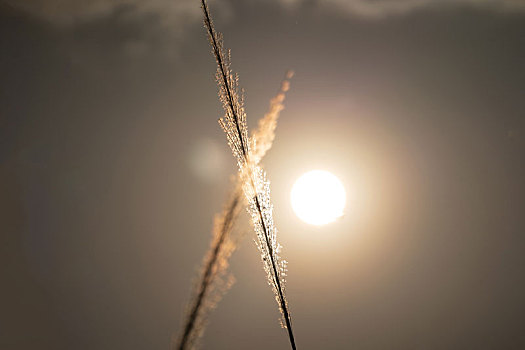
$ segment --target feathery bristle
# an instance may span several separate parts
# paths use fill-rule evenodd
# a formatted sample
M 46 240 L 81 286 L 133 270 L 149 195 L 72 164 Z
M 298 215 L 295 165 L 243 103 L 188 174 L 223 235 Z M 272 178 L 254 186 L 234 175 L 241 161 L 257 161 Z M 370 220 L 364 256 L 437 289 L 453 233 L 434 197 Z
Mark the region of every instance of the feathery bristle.
M 217 304 L 233 283 L 233 276 L 227 273 L 229 259 L 242 236 L 233 234 L 233 227 L 239 214 L 240 202 L 242 198 L 242 182 L 237 175 L 237 183 L 222 213 L 216 215 L 210 247 L 203 261 L 200 276 L 192 294 L 192 298 L 187 308 L 182 334 L 172 348 L 181 350 L 186 349 L 194 349 L 198 347 L 199 341 L 205 330 L 208 314 Z M 289 85 L 288 81 L 284 80 L 278 93 L 271 101 L 269 112 L 260 120 L 258 129 L 252 134 L 251 138 L 255 144 L 265 146 L 259 150 L 259 161 L 272 146 L 277 119 L 283 107 L 284 93 L 289 89 L 284 87 Z M 287 72 L 286 79 L 291 78 Z M 280 106 L 276 108 L 276 100 Z M 258 143 L 259 138 L 264 141 Z
M 204 259 L 201 274 L 192 294 L 194 296 L 189 304 L 182 334 L 173 348 L 181 350 L 195 348 L 204 330 L 209 311 L 214 308 L 233 282 L 233 277 L 227 273 L 228 262 L 230 257 L 237 245 L 238 238 L 232 235 L 232 228 L 240 210 L 242 198 L 242 189 L 237 185 L 223 212 L 215 217 L 210 248 Z
M 258 164 L 264 155 L 272 145 L 275 137 L 275 130 L 280 113 L 284 107 L 283 103 L 285 98 L 285 94 L 289 90 L 290 82 L 289 80 L 293 77 L 293 71 L 288 71 L 285 76 L 285 78 L 282 82 L 278 94 L 270 100 L 270 106 L 269 110 L 264 117 L 259 120 L 257 131 L 252 134 L 251 140 L 252 150 L 253 148 L 252 157 L 253 161 Z
M 257 164 L 257 155 L 253 154 L 248 137 L 248 130 L 246 122 L 246 115 L 244 110 L 243 99 L 239 98 L 238 87 L 238 77 L 233 75 L 230 65 L 230 55 L 225 55 L 222 39 L 216 32 L 210 17 L 208 8 L 205 0 L 201 0 L 204 13 L 204 23 L 207 30 L 213 53 L 217 62 L 217 77 L 219 88 L 219 96 L 226 114 L 218 121 L 226 134 L 228 143 L 237 162 L 238 167 L 248 205 L 248 211 L 251 217 L 265 269 L 275 294 L 283 320 L 282 325 L 287 329 L 291 347 L 295 349 L 295 342 L 291 326 L 291 319 L 284 293 L 284 278 L 286 262 L 281 263 L 279 253 L 281 248 L 276 239 L 277 232 L 273 219 L 273 208 L 270 199 L 269 183 L 266 179 L 265 173 Z

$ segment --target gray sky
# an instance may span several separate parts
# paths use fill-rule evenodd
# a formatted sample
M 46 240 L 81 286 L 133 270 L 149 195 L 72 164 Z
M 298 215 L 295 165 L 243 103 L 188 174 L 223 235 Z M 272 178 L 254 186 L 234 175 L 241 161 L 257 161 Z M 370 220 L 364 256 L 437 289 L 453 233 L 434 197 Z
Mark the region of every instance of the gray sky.
M 272 186 L 276 222 L 289 266 L 287 292 L 299 349 L 516 349 L 525 347 L 522 318 L 525 311 L 525 182 L 525 13 L 522 1 L 255 1 L 211 1 L 217 29 L 222 31 L 245 92 L 250 126 L 263 115 L 287 68 L 296 70 L 277 131 L 274 146 L 264 161 Z M 173 331 L 177 333 L 195 272 L 208 245 L 214 212 L 220 211 L 235 166 L 216 118 L 222 114 L 213 77 L 215 67 L 201 22 L 199 1 L 106 1 L 0 1 L 0 266 L 3 282 L 0 291 L 0 346 L 11 349 L 167 349 Z M 279 315 L 246 219 L 238 227 L 248 235 L 230 262 L 237 281 L 213 313 L 202 342 L 203 349 L 288 349 L 287 333 L 278 326 Z M 349 203 L 343 220 L 318 228 L 309 227 L 294 216 L 288 198 L 293 181 L 305 171 L 317 168 L 328 169 L 340 177 L 347 189 Z

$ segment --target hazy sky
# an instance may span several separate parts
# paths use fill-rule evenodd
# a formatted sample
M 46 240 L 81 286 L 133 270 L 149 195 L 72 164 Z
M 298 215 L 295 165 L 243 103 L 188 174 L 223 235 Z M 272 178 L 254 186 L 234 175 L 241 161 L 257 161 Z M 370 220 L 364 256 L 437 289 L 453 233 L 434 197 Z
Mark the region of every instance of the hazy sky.
M 508 1 L 216 0 L 210 3 L 218 31 L 222 31 L 246 95 L 247 114 L 251 127 L 263 115 L 287 68 L 296 70 L 272 148 L 264 161 L 272 186 L 276 222 L 289 266 L 287 291 L 298 349 L 525 349 L 525 96 L 525 2 Z M 213 218 L 229 190 L 229 177 L 236 169 L 217 119 L 222 113 L 214 80 L 215 65 L 202 27 L 199 0 L 24 0 L 0 0 L 0 277 L 0 348 L 14 349 L 167 349 L 173 332 L 177 333 L 195 272 L 208 245 Z M 212 315 L 202 343 L 204 349 L 289 349 L 286 332 L 279 327 L 277 309 L 245 216 L 237 228 L 247 235 L 230 264 L 237 281 Z M 295 178 L 314 168 L 330 170 L 343 181 L 349 196 L 345 218 L 318 229 L 301 222 L 292 212 L 288 196 Z

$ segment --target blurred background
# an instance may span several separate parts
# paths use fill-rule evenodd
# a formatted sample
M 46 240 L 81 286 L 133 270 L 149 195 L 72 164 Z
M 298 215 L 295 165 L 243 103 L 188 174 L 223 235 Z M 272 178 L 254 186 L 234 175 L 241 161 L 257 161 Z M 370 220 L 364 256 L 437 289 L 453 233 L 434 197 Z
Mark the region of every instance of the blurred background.
M 296 70 L 278 126 L 275 144 L 263 161 L 271 181 L 277 227 L 289 268 L 287 292 L 299 349 L 524 349 L 525 281 L 525 7 L 523 1 L 468 1 L 218 0 L 209 2 L 217 29 L 223 32 L 226 46 L 232 49 L 233 69 L 240 74 L 250 127 L 263 116 L 288 67 Z M 214 213 L 220 211 L 236 166 L 217 121 L 222 114 L 214 78 L 215 66 L 202 25 L 198 0 L 97 0 L 1 0 L 0 7 L 0 345 L 4 349 L 167 349 L 172 335 L 178 333 L 194 275 L 208 246 Z M 237 229 L 247 234 L 230 264 L 237 281 L 211 315 L 202 343 L 204 349 L 288 349 L 287 333 L 279 327 L 279 314 L 253 241 L 254 235 L 244 215 Z M 348 197 L 345 218 L 320 228 L 305 224 L 292 213 L 289 197 L 292 184 L 305 171 L 321 168 L 332 172 L 343 181 Z

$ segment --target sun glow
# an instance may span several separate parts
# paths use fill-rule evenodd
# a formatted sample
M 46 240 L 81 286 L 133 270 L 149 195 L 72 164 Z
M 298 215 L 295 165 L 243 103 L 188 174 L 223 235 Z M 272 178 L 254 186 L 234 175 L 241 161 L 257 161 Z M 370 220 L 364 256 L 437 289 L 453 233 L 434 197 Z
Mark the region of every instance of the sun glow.
M 316 225 L 323 225 L 334 221 L 343 215 L 343 211 L 346 203 L 346 195 L 344 187 L 338 178 L 331 173 L 323 170 L 314 170 L 307 172 L 297 179 L 292 188 L 291 193 L 291 201 L 292 207 L 295 213 L 300 219 L 309 224 Z

